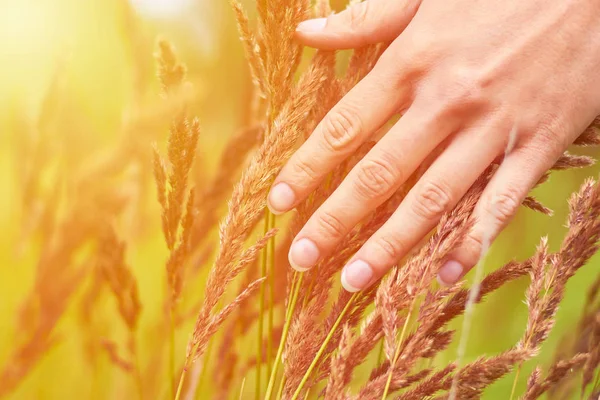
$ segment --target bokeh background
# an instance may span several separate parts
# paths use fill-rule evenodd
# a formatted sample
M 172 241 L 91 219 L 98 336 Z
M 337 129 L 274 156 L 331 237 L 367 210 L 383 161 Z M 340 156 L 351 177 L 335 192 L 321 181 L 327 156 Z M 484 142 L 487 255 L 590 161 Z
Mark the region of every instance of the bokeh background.
M 32 289 L 42 251 L 52 238 L 47 235 L 49 218 L 57 223 L 65 219 L 71 208 L 88 194 L 80 192 L 78 182 L 120 146 L 126 149 L 121 156 L 136 158 L 123 175 L 111 182 L 128 201 L 117 223 L 120 236 L 128 243 L 127 258 L 138 279 L 143 309 L 140 331 L 142 346 L 153 347 L 154 332 L 164 297 L 164 263 L 168 254 L 160 228 L 160 215 L 152 180 L 151 154 L 153 142 L 163 149 L 168 132 L 168 115 L 157 83 L 153 55 L 158 36 L 173 42 L 188 71 L 193 87 L 189 94 L 192 111 L 201 119 L 202 133 L 192 180 L 198 186 L 212 175 L 218 155 L 229 136 L 248 119 L 251 86 L 242 48 L 238 40 L 234 16 L 227 1 L 181 0 L 0 0 L 0 366 L 4 366 L 24 333 L 18 321 L 22 303 Z M 102 354 L 89 362 L 89 344 L 82 326 L 82 301 L 87 290 L 82 284 L 55 329 L 56 343 L 9 398 L 20 399 L 120 398 L 120 390 L 129 379 Z M 549 182 L 535 191 L 538 198 L 556 212 L 551 218 L 524 209 L 494 245 L 484 262 L 488 271 L 508 260 L 528 258 L 543 235 L 548 235 L 551 247 L 556 248 L 563 237 L 568 195 L 579 187 L 585 177 L 598 175 L 597 166 L 583 170 L 554 173 Z M 521 279 L 492 294 L 476 311 L 467 351 L 467 362 L 479 355 L 501 352 L 514 344 L 523 332 L 527 311 L 523 295 L 529 279 Z M 524 365 L 525 377 L 536 363 L 549 363 L 562 336 L 574 328 L 589 284 L 598 273 L 600 259 L 596 256 L 570 283 L 553 332 L 537 361 Z M 109 338 L 124 336 L 122 325 L 115 321 L 113 299 L 105 293 L 86 323 Z M 513 381 L 513 374 L 486 391 L 486 398 L 506 399 Z M 184 301 L 193 304 L 201 298 L 204 274 L 199 275 Z M 190 330 L 188 325 L 179 330 L 177 340 L 182 353 Z M 457 354 L 453 347 L 435 362 L 449 361 Z M 89 252 L 84 247 L 71 262 L 83 261 Z M 153 362 L 149 354 L 140 354 L 142 364 Z M 83 213 L 102 214 L 102 210 L 85 207 Z M 587 149 L 577 153 L 598 156 L 598 151 Z M 345 4 L 336 0 L 332 6 L 339 11 Z M 254 8 L 249 0 L 243 2 L 252 15 Z M 42 284 L 54 284 L 51 275 Z M 345 54 L 339 56 L 341 70 Z

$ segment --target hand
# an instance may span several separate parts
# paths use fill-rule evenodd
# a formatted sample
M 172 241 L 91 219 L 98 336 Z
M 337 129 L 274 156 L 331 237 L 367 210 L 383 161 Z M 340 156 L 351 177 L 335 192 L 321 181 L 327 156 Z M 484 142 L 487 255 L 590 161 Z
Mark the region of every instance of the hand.
M 486 188 L 475 210 L 476 223 L 461 248 L 455 250 L 438 275 L 441 281 L 450 284 L 455 282 L 477 263 L 484 243 L 494 239 L 509 221 L 533 186 L 600 111 L 600 0 L 455 0 L 367 0 L 329 18 L 305 21 L 298 26 L 297 36 L 304 44 L 325 49 L 352 48 L 384 41 L 392 41 L 373 70 L 330 111 L 311 136 L 282 169 L 269 195 L 269 207 L 275 213 L 286 212 L 305 199 L 336 166 L 351 154 L 395 113 L 402 112 L 401 119 L 356 166 L 339 187 L 314 214 L 295 238 L 289 254 L 290 264 L 299 270 L 307 270 L 330 252 L 352 228 L 392 194 L 439 145 L 444 149 L 406 197 L 390 219 L 369 239 L 343 269 L 342 284 L 349 291 L 362 290 L 379 278 L 414 247 L 460 199 L 483 171 L 495 160 L 502 159 L 501 165 Z

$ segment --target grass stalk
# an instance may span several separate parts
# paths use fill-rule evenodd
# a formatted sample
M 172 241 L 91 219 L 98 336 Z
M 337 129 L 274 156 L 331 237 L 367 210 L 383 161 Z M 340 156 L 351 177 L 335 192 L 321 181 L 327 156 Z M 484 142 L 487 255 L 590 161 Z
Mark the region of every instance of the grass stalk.
M 273 356 L 273 339 L 274 319 L 275 297 L 275 288 L 274 290 L 275 282 L 275 237 L 271 237 L 267 243 L 268 261 L 268 275 L 269 297 L 268 320 L 267 349 L 267 376 L 271 375 Z M 276 219 L 274 214 L 269 213 L 269 230 L 275 229 Z
M 314 358 L 307 370 L 291 399 L 292 400 L 297 400 L 304 386 L 308 380 L 313 370 L 316 366 L 325 350 L 327 346 L 331 340 L 335 331 L 350 308 L 354 301 L 358 297 L 359 291 L 353 294 L 336 320 Z
M 261 393 L 262 358 L 263 342 L 263 335 L 265 308 L 265 282 L 263 281 L 260 286 L 259 301 L 259 309 L 258 324 L 256 358 L 256 375 L 255 396 L 255 400 L 259 400 Z M 268 257 L 268 241 L 267 244 L 261 251 L 261 278 L 267 277 Z M 264 235 L 266 235 L 269 229 L 270 223 L 270 211 L 265 208 L 264 225 Z
M 479 260 L 474 269 L 474 282 L 470 288 L 465 308 L 461 335 L 457 351 L 456 365 L 460 367 L 465 355 L 474 314 L 474 308 L 481 289 L 481 283 L 483 278 L 484 270 L 485 255 L 489 246 L 490 242 L 489 238 L 484 238 L 482 249 Z M 448 400 L 455 400 L 457 395 L 457 391 L 459 375 L 457 372 L 453 378 Z
M 269 380 L 265 396 L 265 400 L 270 400 L 272 395 L 279 366 L 282 357 L 283 351 L 291 323 L 291 321 L 296 305 L 303 277 L 302 273 L 294 272 L 290 294 L 291 294 L 291 299 L 286 310 L 285 321 L 279 346 Z
M 243 393 L 244 391 L 246 378 L 245 377 L 242 381 L 239 394 L 238 400 L 242 400 L 243 398 Z
M 401 346 L 407 330 L 409 322 L 412 317 L 413 310 L 415 309 L 417 298 L 417 294 L 412 298 L 410 307 L 403 326 L 399 340 L 394 351 L 394 355 L 393 359 L 390 364 L 388 376 L 381 400 L 385 400 L 388 394 L 392 379 L 393 375 L 393 371 L 399 357 Z M 421 277 L 418 288 L 422 288 L 424 281 L 425 276 L 427 275 L 431 266 L 431 262 L 430 262 Z M 441 242 L 437 242 L 431 256 L 435 255 Z
M 377 366 L 379 366 L 383 363 L 384 355 L 384 346 L 385 340 L 386 339 L 382 338 L 380 343 L 377 360 L 376 362 Z
M 521 367 L 522 369 L 523 362 L 520 362 L 516 370 L 515 376 L 511 390 L 510 400 L 513 400 L 516 393 L 516 389 L 520 375 Z M 544 302 L 548 294 L 549 290 L 553 285 L 552 284 L 555 280 L 558 269 L 555 269 L 552 274 L 543 296 Z M 529 347 L 530 337 L 528 334 L 525 340 L 524 347 Z M 535 328 L 535 322 L 533 326 Z
M 216 339 L 213 336 L 209 341 L 206 352 L 203 356 L 202 360 L 202 364 L 197 386 L 195 390 L 197 399 L 201 398 L 200 395 L 204 382 L 206 378 L 208 368 L 206 366 L 210 365 L 210 359 L 213 351 L 214 345 Z
M 522 363 L 520 363 L 516 371 L 514 380 L 512 385 L 510 399 L 512 400 L 514 397 L 516 393 L 516 389 L 518 382 L 521 369 L 522 365 Z
M 401 351 L 401 347 L 408 327 L 409 322 L 412 317 L 412 313 L 414 308 L 416 304 L 416 295 L 412 301 L 411 306 L 405 320 L 400 336 L 399 340 L 394 351 L 394 356 L 390 364 L 388 375 L 385 386 L 384 391 L 382 395 L 382 400 L 385 400 L 388 394 L 392 379 L 393 375 L 393 370 L 396 364 L 399 357 Z
M 136 387 L 138 394 L 139 399 L 143 400 L 144 396 L 143 391 L 143 387 L 141 371 L 139 359 L 139 354 L 137 346 L 137 332 L 134 328 L 130 333 L 131 352 L 133 357 L 134 363 L 134 371 L 135 377 Z
M 283 396 L 283 392 L 285 385 L 286 382 L 285 375 L 284 375 L 281 380 L 279 386 L 277 394 L 276 400 L 281 400 Z
M 170 317 L 169 334 L 170 338 L 169 353 L 169 378 L 171 389 L 171 395 L 172 397 L 176 395 L 174 383 L 175 371 L 175 318 L 174 314 L 175 312 L 173 303 L 170 308 Z M 180 379 L 183 380 L 183 377 Z
M 182 371 L 177 389 L 175 396 L 174 395 L 175 400 L 180 400 L 183 388 L 183 384 L 185 380 L 187 366 L 185 364 L 184 367 Z
M 307 290 L 303 300 L 302 309 L 304 309 L 307 305 L 311 297 L 310 294 L 312 293 L 314 286 L 316 277 L 318 274 L 318 264 L 315 268 L 315 273 L 313 274 L 311 279 L 309 283 L 308 290 Z

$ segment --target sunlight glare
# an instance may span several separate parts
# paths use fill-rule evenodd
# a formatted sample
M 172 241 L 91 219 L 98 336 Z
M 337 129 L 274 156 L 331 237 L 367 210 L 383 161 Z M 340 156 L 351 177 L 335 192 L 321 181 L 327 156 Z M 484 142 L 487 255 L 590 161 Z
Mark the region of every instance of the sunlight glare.
M 151 17 L 167 18 L 181 15 L 188 10 L 192 2 L 191 0 L 130 0 L 133 6 L 141 13 Z

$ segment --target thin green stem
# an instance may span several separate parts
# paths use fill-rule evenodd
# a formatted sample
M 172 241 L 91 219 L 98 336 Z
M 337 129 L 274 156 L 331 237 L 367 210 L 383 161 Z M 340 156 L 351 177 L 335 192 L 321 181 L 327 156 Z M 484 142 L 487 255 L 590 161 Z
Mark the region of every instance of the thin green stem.
M 285 385 L 286 381 L 285 374 L 281 379 L 277 394 L 276 400 L 281 400 L 283 396 L 283 392 Z
M 511 391 L 510 399 L 512 400 L 513 399 L 516 392 L 516 389 L 520 373 L 521 367 L 522 367 L 522 363 L 520 363 L 516 371 L 515 377 L 513 383 Z
M 316 366 L 325 350 L 332 338 L 334 333 L 338 327 L 344 317 L 357 297 L 358 296 L 358 292 L 353 294 L 336 320 L 318 351 L 315 356 L 298 386 L 291 399 L 292 400 L 297 400 L 304 386 L 308 380 L 313 370 Z
M 269 297 L 268 320 L 267 349 L 267 376 L 270 376 L 272 368 L 273 354 L 273 340 L 274 318 L 275 296 L 275 243 L 275 237 L 273 237 L 267 242 L 268 256 L 268 273 Z M 269 221 L 269 230 L 275 229 L 276 219 L 275 215 L 269 213 L 270 218 Z
M 183 384 L 185 380 L 186 372 L 186 367 L 185 365 L 182 371 L 177 389 L 175 396 L 175 400 L 180 400 L 183 388 Z
M 522 361 L 517 368 L 511 391 L 510 400 L 513 400 L 516 393 L 516 389 L 518 382 L 522 365 Z M 545 301 L 550 289 L 553 285 L 552 285 L 556 276 L 558 269 L 554 269 L 552 273 L 551 277 L 546 286 L 546 289 L 542 298 L 542 301 Z M 526 335 L 524 347 L 528 347 L 530 339 L 529 335 Z M 535 325 L 535 320 L 531 330 L 534 331 Z M 480 267 L 478 263 L 478 269 Z
M 597 393 L 599 385 L 600 385 L 600 372 L 599 370 L 596 374 L 595 381 L 594 379 L 594 384 L 592 387 L 592 392 L 590 393 Z M 583 395 L 583 390 L 582 392 L 582 397 Z
M 413 309 L 415 305 L 416 301 L 415 302 L 416 296 L 413 299 L 412 303 L 404 323 L 399 340 L 394 351 L 394 356 L 392 361 L 389 367 L 389 371 L 384 390 L 382 397 L 382 400 L 385 400 L 388 394 L 393 374 L 393 371 L 399 357 L 400 352 L 404 337 L 406 333 L 409 322 L 412 316 Z
M 174 306 L 175 305 L 171 304 L 170 309 L 170 328 L 169 326 L 170 343 L 169 367 L 170 369 L 169 374 L 169 378 L 171 389 L 171 396 L 175 396 L 175 388 L 174 384 L 175 370 L 175 315 L 174 317 L 175 311 Z
M 393 375 L 393 371 L 398 360 L 401 348 L 402 343 L 408 327 L 409 322 L 412 317 L 413 309 L 415 308 L 418 295 L 418 292 L 412 298 L 410 307 L 403 326 L 399 340 L 394 351 L 394 356 L 389 367 L 389 371 L 384 390 L 381 400 L 385 400 L 388 394 L 392 379 Z M 418 288 L 422 288 L 424 282 L 425 276 L 427 276 L 431 265 L 431 261 L 430 261 L 421 277 Z M 433 250 L 432 255 L 436 253 L 441 242 L 437 242 Z
M 379 366 L 383 363 L 384 355 L 384 350 L 385 338 L 382 338 L 380 343 L 377 361 L 377 366 Z
M 316 270 L 313 274 L 311 279 L 309 283 L 308 290 L 305 292 L 306 294 L 303 301 L 302 308 L 303 310 L 307 305 L 309 300 L 310 300 L 313 290 L 316 277 L 318 274 L 318 270 Z M 318 265 L 314 268 L 318 269 Z
M 257 336 L 256 368 L 256 370 L 255 400 L 259 400 L 261 393 L 262 358 L 263 344 L 263 331 L 265 308 L 265 282 L 263 281 L 260 286 L 259 301 L 258 331 Z M 269 243 L 261 250 L 261 278 L 267 277 L 268 251 L 267 247 Z M 264 224 L 264 234 L 266 235 L 269 230 L 271 212 L 267 209 L 265 209 Z
M 264 400 L 270 400 L 272 395 L 278 370 L 281 360 L 291 322 L 292 317 L 295 310 L 297 300 L 303 277 L 302 273 L 294 272 L 290 294 L 291 294 L 291 298 L 288 304 L 288 308 L 286 311 L 285 321 L 280 342 L 274 363 L 274 366 L 271 372 L 265 397 Z

